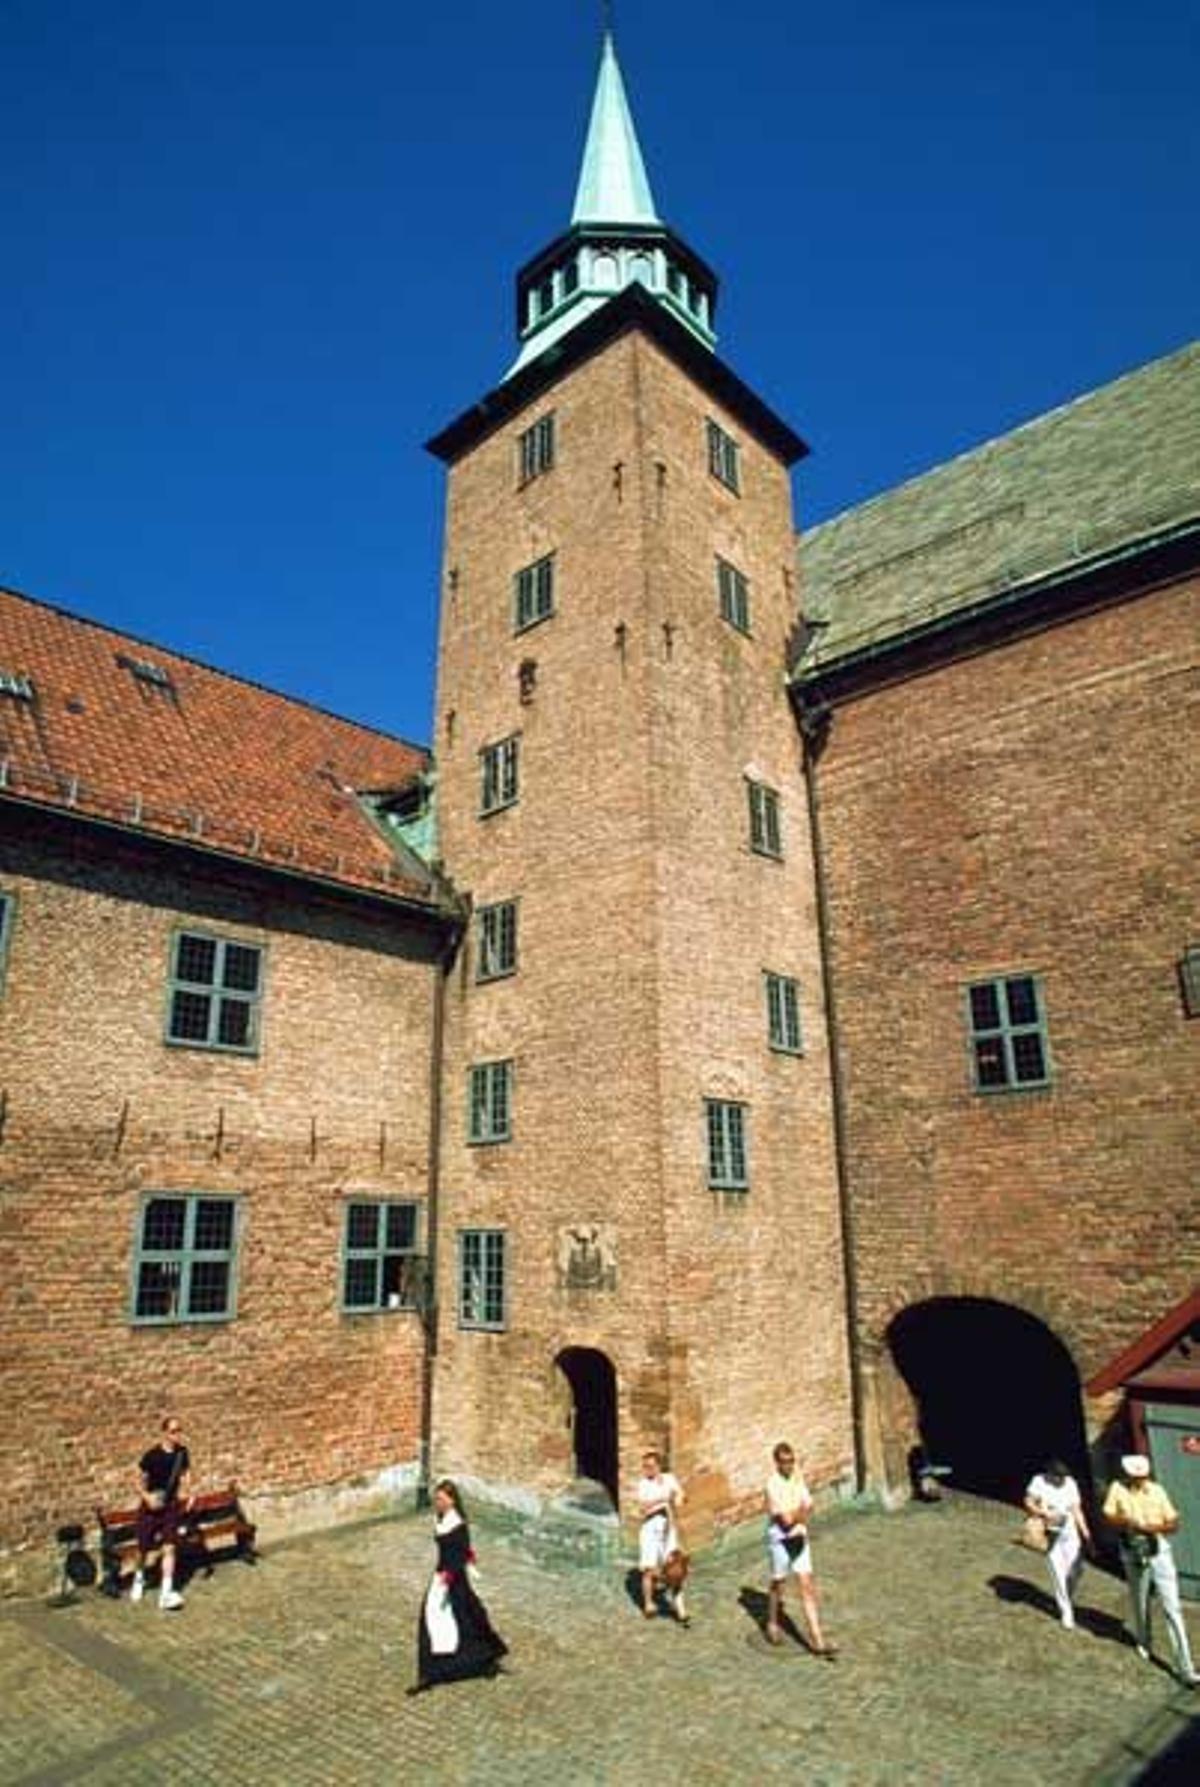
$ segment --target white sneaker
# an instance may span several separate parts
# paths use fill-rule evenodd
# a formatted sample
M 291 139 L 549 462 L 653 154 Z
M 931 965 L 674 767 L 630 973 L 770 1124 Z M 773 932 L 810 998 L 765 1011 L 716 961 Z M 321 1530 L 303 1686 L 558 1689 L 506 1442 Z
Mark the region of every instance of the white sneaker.
M 160 1594 L 158 1603 L 160 1610 L 178 1610 L 184 1606 L 184 1598 L 180 1592 L 173 1590 L 165 1590 Z
M 145 1589 L 144 1577 L 139 1570 L 134 1576 L 129 1592 L 130 1602 L 134 1604 L 139 1603 L 143 1597 Z
M 1136 1653 L 1141 1660 L 1146 1661 L 1150 1661 L 1150 1653 L 1147 1647 L 1138 1643 L 1136 1646 Z

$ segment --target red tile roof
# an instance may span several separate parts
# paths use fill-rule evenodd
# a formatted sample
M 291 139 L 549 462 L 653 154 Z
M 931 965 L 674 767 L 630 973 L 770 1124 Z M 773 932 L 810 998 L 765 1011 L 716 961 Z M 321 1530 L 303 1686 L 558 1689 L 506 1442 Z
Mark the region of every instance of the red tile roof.
M 436 904 L 436 889 L 385 838 L 359 803 L 359 793 L 398 788 L 428 766 L 428 754 L 420 748 L 19 594 L 0 588 L 0 797 L 71 812 L 321 880 L 407 900 Z M 5 691 L 5 678 L 27 678 L 33 699 Z

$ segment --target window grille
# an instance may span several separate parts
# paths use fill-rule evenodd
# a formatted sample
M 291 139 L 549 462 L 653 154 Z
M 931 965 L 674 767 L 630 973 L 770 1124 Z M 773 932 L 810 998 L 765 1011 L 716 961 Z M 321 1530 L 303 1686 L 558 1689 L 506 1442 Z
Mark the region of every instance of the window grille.
M 418 1249 L 418 1206 L 414 1201 L 354 1200 L 345 1204 L 343 1255 L 342 1308 L 352 1313 L 394 1309 L 413 1309 L 419 1307 L 423 1265 Z
M 550 470 L 555 461 L 555 415 L 552 411 L 540 418 L 519 436 L 519 478 L 521 485 Z
M 476 981 L 486 981 L 514 974 L 517 964 L 517 905 L 515 901 L 507 901 L 479 908 L 477 916 L 477 948 Z
M 782 857 L 779 796 L 777 792 L 764 784 L 748 779 L 746 783 L 748 802 L 750 843 L 752 851 L 775 858 Z
M 263 950 L 259 947 L 202 933 L 184 931 L 176 934 L 172 942 L 167 1039 L 173 1044 L 255 1054 L 258 1048 Z
M 511 1138 L 512 1108 L 512 1061 L 500 1061 L 474 1065 L 470 1068 L 468 1087 L 468 1131 L 470 1143 L 481 1144 L 505 1141 Z
M 150 1196 L 140 1208 L 135 1246 L 133 1320 L 137 1323 L 172 1323 L 228 1320 L 235 1312 L 234 1268 L 237 1233 L 237 1206 L 235 1198 L 192 1194 Z
M 716 560 L 716 570 L 719 610 L 722 618 L 742 633 L 749 634 L 749 588 L 747 579 L 743 573 L 727 561 L 719 557 Z
M 486 815 L 514 804 L 518 800 L 519 784 L 519 739 L 514 736 L 483 748 L 480 754 L 481 768 L 481 813 Z
M 515 631 L 522 631 L 549 617 L 554 611 L 554 555 L 550 554 L 520 570 L 514 580 Z
M 506 1323 L 506 1236 L 503 1230 L 461 1230 L 459 1237 L 459 1324 L 461 1328 L 502 1329 Z
M 710 1188 L 743 1191 L 748 1189 L 746 1134 L 746 1107 L 741 1103 L 722 1100 L 706 1100 L 708 1163 L 708 1183 Z
M 708 462 L 710 473 L 735 494 L 740 493 L 740 450 L 738 445 L 719 424 L 710 419 L 707 423 Z
M 1185 952 L 1179 963 L 1179 975 L 1185 1016 L 1190 1019 L 1200 1017 L 1200 946 L 1190 946 Z
M 969 1011 L 975 1085 L 977 1091 L 995 1091 L 1048 1084 L 1050 1078 L 1044 1005 L 1039 981 L 1032 975 L 1017 975 L 972 984 L 968 990 Z
M 10 938 L 15 917 L 15 899 L 10 895 L 0 892 L 0 993 L 3 992 L 6 964 Z
M 769 1045 L 772 1049 L 781 1052 L 797 1054 L 802 1053 L 802 1036 L 800 1020 L 798 984 L 795 979 L 767 971 L 764 976 L 766 997 Z

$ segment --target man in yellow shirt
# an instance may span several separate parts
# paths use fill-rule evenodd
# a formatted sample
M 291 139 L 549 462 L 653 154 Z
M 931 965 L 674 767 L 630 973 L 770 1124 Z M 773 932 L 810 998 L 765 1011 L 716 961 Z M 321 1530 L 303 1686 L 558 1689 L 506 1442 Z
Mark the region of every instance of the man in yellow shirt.
M 1104 1518 L 1117 1531 L 1122 1561 L 1130 1593 L 1135 1642 L 1139 1656 L 1148 1661 L 1150 1654 L 1150 1594 L 1153 1587 L 1158 1595 L 1171 1636 L 1179 1679 L 1190 1688 L 1200 1685 L 1200 1678 L 1194 1668 L 1180 1603 L 1177 1574 L 1168 1537 L 1179 1526 L 1179 1517 L 1165 1490 L 1152 1479 L 1150 1458 L 1140 1454 L 1130 1454 L 1121 1459 L 1122 1478 L 1111 1483 L 1103 1507 Z

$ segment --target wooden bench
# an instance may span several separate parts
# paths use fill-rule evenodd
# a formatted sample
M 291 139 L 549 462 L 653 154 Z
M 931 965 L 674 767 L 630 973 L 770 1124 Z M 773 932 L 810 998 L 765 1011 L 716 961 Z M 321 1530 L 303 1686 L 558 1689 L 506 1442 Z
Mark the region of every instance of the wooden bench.
M 180 1583 L 199 1570 L 211 1576 L 214 1564 L 226 1553 L 254 1564 L 256 1527 L 243 1515 L 235 1482 L 223 1489 L 195 1495 L 186 1509 L 181 1509 L 176 1552 Z M 139 1511 L 136 1505 L 117 1509 L 95 1509 L 100 1533 L 101 1591 L 112 1597 L 119 1596 L 127 1579 L 131 1579 L 138 1562 L 137 1525 Z M 159 1555 L 156 1549 L 147 1555 L 147 1568 L 155 1567 Z

